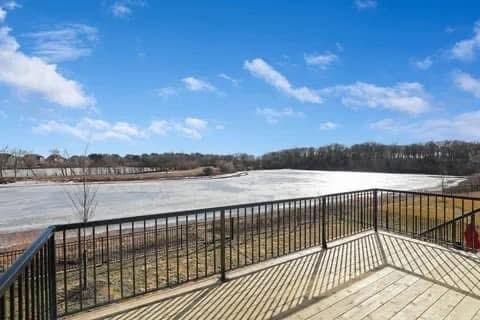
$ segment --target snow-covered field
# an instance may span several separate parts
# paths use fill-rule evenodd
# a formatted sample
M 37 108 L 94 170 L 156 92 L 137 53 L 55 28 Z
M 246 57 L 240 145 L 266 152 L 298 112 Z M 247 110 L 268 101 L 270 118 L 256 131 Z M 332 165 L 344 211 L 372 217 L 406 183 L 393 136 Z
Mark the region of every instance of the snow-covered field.
M 119 182 L 98 184 L 98 205 L 94 219 L 103 219 L 136 215 L 158 213 L 197 208 L 309 196 L 376 187 L 408 190 L 417 189 L 434 189 L 439 187 L 442 180 L 441 176 L 352 172 L 311 171 L 293 170 L 272 170 L 270 171 L 253 171 L 244 176 L 216 179 L 209 178 L 162 181 Z M 57 223 L 77 222 L 66 194 L 67 190 L 72 190 L 76 187 L 71 184 L 47 183 L 40 184 L 30 183 L 18 183 L 0 186 L 0 233 L 18 230 L 34 229 Z M 455 184 L 464 179 L 460 177 L 448 177 L 448 184 Z

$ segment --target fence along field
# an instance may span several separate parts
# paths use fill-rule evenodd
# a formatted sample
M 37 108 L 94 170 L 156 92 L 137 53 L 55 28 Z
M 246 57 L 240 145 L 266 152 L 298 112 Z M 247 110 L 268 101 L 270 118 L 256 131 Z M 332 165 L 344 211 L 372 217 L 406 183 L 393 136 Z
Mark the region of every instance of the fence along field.
M 57 226 L 55 235 L 56 249 L 56 288 L 57 310 L 60 315 L 72 313 L 162 288 L 170 287 L 194 279 L 198 279 L 294 252 L 310 247 L 323 245 L 327 242 L 377 227 L 468 250 L 473 249 L 465 241 L 463 232 L 470 223 L 479 224 L 480 200 L 473 198 L 388 190 L 367 190 L 319 197 L 279 201 L 150 216 L 128 218 Z

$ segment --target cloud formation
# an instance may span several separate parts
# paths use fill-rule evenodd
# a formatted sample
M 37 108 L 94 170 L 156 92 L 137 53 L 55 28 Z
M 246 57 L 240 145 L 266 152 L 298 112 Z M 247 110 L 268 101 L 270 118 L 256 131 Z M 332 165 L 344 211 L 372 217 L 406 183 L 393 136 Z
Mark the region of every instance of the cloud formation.
M 431 105 L 429 97 L 420 83 L 414 82 L 406 82 L 398 83 L 393 86 L 380 86 L 373 84 L 362 82 L 355 82 L 354 84 L 348 85 L 339 85 L 323 89 L 321 92 L 326 95 L 332 95 L 339 96 L 343 104 L 347 106 L 358 107 L 383 108 L 413 114 L 419 114 L 427 111 Z
M 118 0 L 113 3 L 110 7 L 110 11 L 113 16 L 119 18 L 126 18 L 132 15 L 134 7 L 142 7 L 146 6 L 146 2 L 145 1 L 137 0 Z
M 433 62 L 432 58 L 429 56 L 423 59 L 413 61 L 413 65 L 418 69 L 423 70 L 427 70 L 432 66 Z
M 290 83 L 288 79 L 262 59 L 260 58 L 256 58 L 249 61 L 248 60 L 244 62 L 244 68 L 250 72 L 254 76 L 261 79 L 281 92 L 302 102 L 306 102 L 318 104 L 322 103 L 322 99 L 315 91 L 305 87 L 295 87 Z
M 480 111 L 473 111 L 464 113 L 448 118 L 439 118 L 429 119 L 422 121 L 410 123 L 403 122 L 389 118 L 377 121 L 370 124 L 370 128 L 376 130 L 393 133 L 412 136 L 416 139 L 420 138 L 424 140 L 433 140 L 458 139 L 472 141 L 480 139 L 480 132 L 478 129 L 480 126 Z
M 321 69 L 325 70 L 338 60 L 338 56 L 330 52 L 325 52 L 322 54 L 305 54 L 304 57 L 306 64 L 319 67 Z
M 194 91 L 201 92 L 199 91 L 213 92 L 218 90 L 213 86 L 213 85 L 206 81 L 200 79 L 193 76 L 189 76 L 180 80 L 184 83 L 186 89 L 190 91 Z
M 143 128 L 135 124 L 121 121 L 117 122 L 111 122 L 99 119 L 95 119 L 86 117 L 75 123 L 68 123 L 64 121 L 59 121 L 53 120 L 42 122 L 32 128 L 34 133 L 43 134 L 62 134 L 69 135 L 84 141 L 95 141 L 118 140 L 130 141 L 130 140 L 147 138 L 156 135 L 164 136 L 173 132 L 185 137 L 196 140 L 201 139 L 208 128 L 208 121 L 198 118 L 188 117 L 180 121 L 166 120 L 153 120 L 148 127 Z
M 48 62 L 57 62 L 73 60 L 90 55 L 93 47 L 98 38 L 98 32 L 96 28 L 82 24 L 70 24 L 60 26 L 52 30 L 47 30 L 29 33 L 26 35 L 34 41 L 33 51 L 34 55 L 39 57 Z
M 452 57 L 459 60 L 464 61 L 470 61 L 474 60 L 477 51 L 480 47 L 480 20 L 475 22 L 473 32 L 474 33 L 472 37 L 467 39 L 462 40 L 456 43 L 451 50 Z
M 219 77 L 226 80 L 231 82 L 234 86 L 238 86 L 240 82 L 240 80 L 234 78 L 224 73 L 220 73 L 219 75 L 218 73 L 218 78 Z
M 256 114 L 265 118 L 265 119 L 268 123 L 273 124 L 278 123 L 281 119 L 286 118 L 300 118 L 304 116 L 304 113 L 295 111 L 291 108 L 276 109 L 270 108 L 257 108 L 256 110 Z
M 325 131 L 333 130 L 337 128 L 338 126 L 338 124 L 328 121 L 320 124 L 320 130 Z
M 360 10 L 371 9 L 376 8 L 378 4 L 376 0 L 355 0 L 354 3 L 355 6 Z
M 37 57 L 27 55 L 20 51 L 20 46 L 14 37 L 10 35 L 11 29 L 7 27 L 0 27 L 0 81 L 22 92 L 39 94 L 47 100 L 65 107 L 82 108 L 94 105 L 95 101 L 92 97 L 87 95 L 82 87 L 78 82 L 68 79 L 59 73 L 55 64 L 50 64 Z
M 454 82 L 458 88 L 473 95 L 477 98 L 480 98 L 480 79 L 475 78 L 469 74 L 464 72 L 457 72 L 455 73 L 454 74 Z

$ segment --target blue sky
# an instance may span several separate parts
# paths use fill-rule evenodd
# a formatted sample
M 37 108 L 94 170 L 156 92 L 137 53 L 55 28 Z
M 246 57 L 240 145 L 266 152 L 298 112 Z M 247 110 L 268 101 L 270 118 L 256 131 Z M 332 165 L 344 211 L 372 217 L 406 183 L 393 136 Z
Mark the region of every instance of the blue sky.
M 476 1 L 403 1 L 361 0 L 327 1 L 146 1 L 134 0 L 90 1 L 18 1 L 0 1 L 0 144 L 44 154 L 53 148 L 66 149 L 71 153 L 80 153 L 88 142 L 90 152 L 126 153 L 165 152 L 262 153 L 279 149 L 302 146 L 317 146 L 336 142 L 350 145 L 359 142 L 405 143 L 447 139 L 480 140 L 480 3 Z

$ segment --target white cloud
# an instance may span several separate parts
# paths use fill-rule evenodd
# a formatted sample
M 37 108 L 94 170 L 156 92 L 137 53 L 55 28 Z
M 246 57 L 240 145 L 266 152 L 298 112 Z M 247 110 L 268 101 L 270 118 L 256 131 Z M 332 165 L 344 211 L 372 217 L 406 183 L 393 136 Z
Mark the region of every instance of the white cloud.
M 135 124 L 127 122 L 110 122 L 100 119 L 84 118 L 76 123 L 69 123 L 62 121 L 53 120 L 42 122 L 32 128 L 34 133 L 43 134 L 64 134 L 69 135 L 81 140 L 87 141 L 123 140 L 128 141 L 136 139 L 145 139 L 155 135 L 165 136 L 172 132 L 188 138 L 197 140 L 202 138 L 204 134 L 208 129 L 208 121 L 198 118 L 188 117 L 180 121 L 168 120 L 157 120 L 151 121 L 150 125 L 143 128 Z
M 29 56 L 20 51 L 20 47 L 15 38 L 10 35 L 10 28 L 6 27 L 0 27 L 0 81 L 23 92 L 39 94 L 48 100 L 57 104 L 67 107 L 85 107 L 94 105 L 94 99 L 86 94 L 82 87 L 78 82 L 66 78 L 59 73 L 55 64 L 50 64 L 39 58 Z
M 218 78 L 219 77 L 226 80 L 230 81 L 233 85 L 238 86 L 240 81 L 239 80 L 229 76 L 230 75 L 228 75 L 224 73 L 220 73 L 219 75 L 218 73 Z
M 244 68 L 250 72 L 254 76 L 263 80 L 280 91 L 302 102 L 318 103 L 322 103 L 321 97 L 314 91 L 306 87 L 293 87 L 286 77 L 280 73 L 262 59 L 261 58 L 257 58 L 250 61 L 245 61 Z
M 475 23 L 474 28 L 474 35 L 470 38 L 457 42 L 451 50 L 451 55 L 452 53 L 453 58 L 464 61 L 470 61 L 474 59 L 476 51 L 480 46 L 480 20 Z
M 87 141 L 120 140 L 131 140 L 135 138 L 145 137 L 145 133 L 136 126 L 126 122 L 120 122 L 112 123 L 102 120 L 87 118 L 85 118 L 73 125 L 53 120 L 41 123 L 33 128 L 33 132 L 45 134 L 54 133 L 67 134 L 82 140 Z
M 425 140 L 437 140 L 458 139 L 471 141 L 480 139 L 480 132 L 478 129 L 480 126 L 480 111 L 474 111 L 460 114 L 449 118 L 437 118 L 425 120 L 420 122 L 408 123 L 404 123 L 390 119 L 384 119 L 370 124 L 370 128 L 376 130 L 383 131 L 405 135 L 406 134 L 410 135 L 416 139 L 421 138 Z
M 421 70 L 426 70 L 430 68 L 432 66 L 433 62 L 432 58 L 428 56 L 429 57 L 423 58 L 425 59 L 417 60 L 413 61 L 413 65 L 417 68 Z
M 40 57 L 47 62 L 58 62 L 78 59 L 78 58 L 91 55 L 92 47 L 97 40 L 97 29 L 88 25 L 80 24 L 70 24 L 66 25 L 60 26 L 52 30 L 40 31 L 27 34 L 27 37 L 31 38 L 34 42 L 33 51 L 35 55 Z
M 317 66 L 321 69 L 326 69 L 331 65 L 338 60 L 338 56 L 332 53 L 328 52 L 324 52 L 323 54 L 308 54 L 304 55 L 305 62 L 309 65 Z
M 202 119 L 196 118 L 185 118 L 182 122 L 174 123 L 174 129 L 184 136 L 195 140 L 202 139 L 204 132 L 207 128 L 208 122 Z
M 149 131 L 157 135 L 165 135 L 172 129 L 171 125 L 168 121 L 164 120 L 155 120 L 154 122 L 153 120 L 149 127 Z
M 281 119 L 286 118 L 299 118 L 304 116 L 304 113 L 295 111 L 291 108 L 276 109 L 270 108 L 257 108 L 256 111 L 257 115 L 264 117 L 267 122 L 271 124 L 273 124 L 278 123 Z
M 191 76 L 181 79 L 181 80 L 184 84 L 187 90 L 194 91 L 202 91 L 213 92 L 217 90 L 215 87 L 208 82 L 197 78 L 192 76 Z
M 6 18 L 7 14 L 7 11 L 10 11 L 20 7 L 15 1 L 7 1 L 0 4 L 0 23 L 4 22 Z
M 359 10 L 376 8 L 378 4 L 376 0 L 355 0 L 354 3 L 354 4 Z
M 129 16 L 133 13 L 133 8 L 136 7 L 143 7 L 147 4 L 146 3 L 145 1 L 137 0 L 120 0 L 116 1 L 111 5 L 110 10 L 113 16 L 120 18 L 125 18 Z
M 163 98 L 167 98 L 171 96 L 175 96 L 179 94 L 179 90 L 177 88 L 173 87 L 162 87 L 164 88 L 157 89 L 156 92 L 158 95 L 159 96 Z
M 474 95 L 475 97 L 480 98 L 480 79 L 475 78 L 469 74 L 464 72 L 458 72 L 454 73 L 454 81 L 458 88 L 459 88 L 464 91 L 468 92 Z
M 425 112 L 430 108 L 430 100 L 422 85 L 416 82 L 409 82 L 399 83 L 393 86 L 387 87 L 378 86 L 374 84 L 359 82 L 349 85 L 340 85 L 323 89 L 322 92 L 327 95 L 331 94 L 340 96 L 343 104 L 347 106 L 378 108 L 384 108 L 413 114 L 417 114 Z
M 5 119 L 7 118 L 7 114 L 4 110 L 0 110 L 0 119 Z
M 320 124 L 320 130 L 326 131 L 329 130 L 333 130 L 337 128 L 338 128 L 338 124 L 328 121 Z

